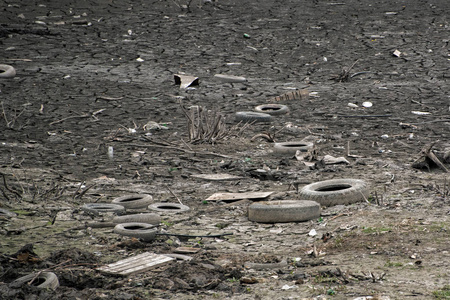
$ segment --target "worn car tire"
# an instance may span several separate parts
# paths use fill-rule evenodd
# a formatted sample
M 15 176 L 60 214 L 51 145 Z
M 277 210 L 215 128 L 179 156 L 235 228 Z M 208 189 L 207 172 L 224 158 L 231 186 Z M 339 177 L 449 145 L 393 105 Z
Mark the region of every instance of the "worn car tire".
M 6 218 L 6 219 L 17 216 L 17 214 L 8 210 L 4 209 L 1 209 L 0 207 L 0 219 L 2 218 Z
M 16 72 L 15 68 L 9 65 L 4 64 L 0 64 L 0 78 L 11 78 L 15 77 L 16 73 Z
M 114 232 L 121 235 L 139 238 L 146 242 L 154 240 L 156 236 L 157 229 L 154 225 L 145 223 L 133 222 L 125 223 L 117 224 L 114 229 Z
M 109 212 L 118 214 L 122 214 L 126 211 L 125 210 L 124 206 L 116 204 L 106 203 L 88 203 L 82 206 L 82 210 L 87 211 L 85 212 L 96 214 L 103 213 L 107 213 Z
M 313 147 L 313 143 L 308 142 L 296 141 L 289 141 L 291 142 L 287 142 L 275 143 L 273 148 L 274 154 L 278 155 L 287 156 L 293 156 L 295 155 L 297 151 L 306 152 L 312 148 Z
M 178 203 L 155 203 L 148 206 L 148 209 L 160 212 L 177 213 L 189 211 L 190 209 L 189 207 Z
M 160 215 L 153 213 L 145 213 L 141 214 L 135 214 L 129 215 L 117 216 L 112 219 L 112 222 L 116 224 L 125 223 L 143 223 L 157 225 L 161 223 L 161 219 Z
M 50 272 L 41 272 L 36 278 L 36 273 L 30 274 L 19 278 L 11 282 L 10 286 L 13 288 L 19 288 L 26 284 L 32 280 L 34 279 L 32 286 L 45 289 L 48 288 L 54 290 L 59 286 L 59 282 L 58 278 L 54 273 Z
M 288 114 L 289 110 L 288 106 L 280 104 L 263 104 L 265 105 L 260 105 L 255 107 L 254 109 L 256 112 L 268 114 L 273 116 L 278 115 Z
M 274 118 L 269 114 L 257 112 L 246 111 L 242 111 L 240 112 L 236 112 L 235 116 L 235 120 L 238 122 L 248 122 L 246 123 L 253 122 L 271 122 Z
M 248 220 L 263 223 L 272 223 L 295 222 L 306 221 L 320 217 L 320 206 L 317 202 L 305 200 L 282 200 L 278 201 L 266 201 L 253 203 L 248 208 Z
M 304 199 L 315 201 L 324 206 L 329 206 L 347 204 L 363 201 L 369 197 L 369 190 L 365 181 L 356 179 L 333 179 L 331 180 L 321 181 L 304 186 L 299 192 L 299 196 Z
M 121 205 L 127 209 L 139 209 L 149 207 L 147 206 L 153 202 L 153 198 L 151 195 L 135 194 L 133 195 L 127 195 L 113 199 L 111 203 Z

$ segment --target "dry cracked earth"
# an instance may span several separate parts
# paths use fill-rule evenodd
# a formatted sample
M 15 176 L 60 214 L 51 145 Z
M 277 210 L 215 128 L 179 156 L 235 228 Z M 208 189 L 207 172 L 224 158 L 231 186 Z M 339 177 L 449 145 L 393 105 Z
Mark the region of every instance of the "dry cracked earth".
M 450 146 L 450 72 L 449 19 L 450 3 L 446 0 L 363 1 L 223 0 L 214 1 L 156 0 L 43 1 L 7 0 L 0 1 L 0 63 L 15 67 L 15 78 L 0 78 L 0 208 L 17 213 L 12 218 L 0 214 L 0 299 L 450 299 L 450 194 L 448 170 L 450 165 L 443 157 Z M 273 192 L 269 200 L 301 200 L 297 191 L 309 183 L 338 178 L 363 179 L 369 186 L 370 196 L 364 201 L 348 205 L 322 207 L 321 216 L 305 222 L 263 223 L 248 221 L 247 206 L 255 200 L 231 201 L 204 201 L 215 192 Z M 112 215 L 89 215 L 80 208 L 87 203 L 107 203 L 125 194 L 151 194 L 155 202 L 182 203 L 191 209 L 182 213 L 161 213 L 161 232 L 187 236 L 160 235 L 148 242 L 115 234 L 111 227 L 95 228 L 84 224 L 109 219 Z M 174 253 L 180 246 L 198 250 L 189 261 L 179 260 L 162 264 L 142 273 L 116 277 L 98 271 L 97 267 L 147 252 L 160 254 Z M 274 117 L 271 123 L 238 124 L 233 116 L 239 111 L 253 111 L 256 105 L 275 103 L 289 106 L 290 113 Z M 315 146 L 307 162 L 290 155 L 274 155 L 274 142 L 301 141 L 313 141 Z M 30 284 L 18 287 L 11 283 L 17 278 L 38 271 L 51 271 L 58 276 L 60 286 L 53 291 Z M 196 123 L 220 135 L 193 137 L 187 114 L 198 108 L 208 112 Z M 232 181 L 204 181 L 191 175 L 221 173 L 242 177 Z M 175 73 L 198 77 L 197 84 L 183 88 L 174 80 Z M 306 96 L 284 99 L 274 98 L 299 89 L 307 89 Z M 348 164 L 323 164 L 323 156 L 344 157 Z M 238 82 L 228 82 L 215 74 L 244 77 Z M 427 157 L 435 153 L 444 165 L 438 166 Z M 217 129 L 206 127 L 220 118 Z

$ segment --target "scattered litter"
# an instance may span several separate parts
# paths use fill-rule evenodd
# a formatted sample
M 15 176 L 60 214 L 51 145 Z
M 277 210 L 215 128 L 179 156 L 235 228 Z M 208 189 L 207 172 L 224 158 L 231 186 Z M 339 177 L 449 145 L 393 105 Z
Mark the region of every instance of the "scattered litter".
M 312 237 L 313 237 L 317 235 L 317 233 L 315 229 L 313 229 L 307 234 Z
M 143 129 L 147 131 L 154 130 L 167 130 L 170 128 L 166 125 L 169 123 L 159 123 L 152 121 L 150 121 L 143 125 Z
M 410 112 L 416 115 L 431 115 L 431 113 L 429 112 L 416 111 L 412 111 Z
M 245 199 L 258 199 L 262 200 L 265 199 L 270 196 L 273 192 L 246 192 L 244 193 L 216 193 L 212 195 L 208 198 L 205 200 L 209 201 L 213 201 L 226 200 L 231 201 Z
M 394 56 L 399 57 L 400 57 L 401 53 L 399 50 L 395 50 L 393 53 Z
M 113 159 L 114 155 L 114 150 L 112 146 L 109 146 L 108 149 L 107 154 L 109 159 Z
M 357 105 L 353 103 L 348 103 L 348 106 L 352 108 L 358 108 L 358 105 Z
M 382 137 L 380 138 L 384 139 L 388 139 L 390 137 L 386 134 L 384 134 L 380 136 Z
M 253 277 L 243 277 L 240 279 L 240 283 L 250 284 L 254 284 L 259 282 L 259 280 L 257 278 Z
M 214 77 L 219 79 L 224 82 L 233 83 L 238 83 L 247 81 L 247 79 L 245 77 L 229 75 L 219 74 L 215 74 Z
M 243 177 L 239 176 L 232 175 L 228 174 L 195 174 L 190 176 L 192 177 L 205 180 L 216 181 L 235 180 L 243 179 Z
M 192 85 L 198 85 L 199 83 L 199 78 L 197 77 L 186 75 L 178 74 L 174 74 L 174 76 L 175 84 L 179 84 L 180 86 L 180 88 L 185 89 L 191 86 Z
M 246 33 L 245 34 L 244 32 L 243 37 L 248 39 L 249 37 L 250 39 L 250 35 Z
M 372 107 L 373 106 L 372 102 L 366 101 L 367 102 L 363 102 L 362 105 L 363 107 L 368 108 Z
M 343 157 L 337 157 L 337 158 L 330 155 L 325 155 L 322 160 L 322 161 L 325 165 L 340 164 L 350 164 L 350 162 Z
M 295 285 L 291 286 L 290 286 L 286 284 L 284 285 L 283 285 L 281 289 L 285 290 L 297 288 L 296 287 Z
M 139 255 L 135 256 L 106 265 L 102 266 L 96 269 L 102 272 L 112 274 L 127 275 L 139 273 L 144 272 L 158 265 L 166 263 L 175 259 L 175 258 L 148 252 L 146 252 Z
M 136 61 L 140 62 L 144 62 L 144 59 L 143 59 L 139 57 L 139 58 L 136 59 Z
M 241 63 L 239 62 L 229 62 L 231 63 L 227 63 L 225 64 L 229 66 L 236 65 L 241 65 Z
M 174 250 L 175 253 L 184 254 L 194 254 L 200 251 L 201 250 L 200 248 L 186 247 L 179 247 Z

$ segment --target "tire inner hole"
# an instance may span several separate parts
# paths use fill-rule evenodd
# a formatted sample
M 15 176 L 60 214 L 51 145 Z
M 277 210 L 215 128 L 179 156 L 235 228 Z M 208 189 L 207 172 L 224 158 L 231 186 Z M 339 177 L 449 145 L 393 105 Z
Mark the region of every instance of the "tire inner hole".
M 101 207 L 103 206 L 99 206 L 94 209 L 103 210 L 109 210 L 112 208 L 110 207 L 105 206 Z
M 136 197 L 134 198 L 130 198 L 122 200 L 122 202 L 134 201 L 139 200 L 142 198 L 140 197 Z
M 145 228 L 141 226 L 136 226 L 136 225 L 134 226 L 125 226 L 124 228 L 128 230 L 140 230 L 145 229 Z
M 278 110 L 281 108 L 275 107 L 266 107 L 261 109 L 264 111 L 271 111 Z
M 178 210 L 181 208 L 174 206 L 165 205 L 161 206 L 158 206 L 159 209 L 169 209 L 174 210 Z
M 298 144 L 291 144 L 283 145 L 286 147 L 303 147 L 308 145 L 300 143 Z
M 32 283 L 33 286 L 38 286 L 44 283 L 46 280 L 45 278 L 41 278 L 39 277 L 35 279 Z
M 317 191 L 324 192 L 331 191 L 335 191 L 347 189 L 351 187 L 351 185 L 347 185 L 343 184 L 341 185 L 337 185 L 326 187 L 321 188 L 317 189 Z

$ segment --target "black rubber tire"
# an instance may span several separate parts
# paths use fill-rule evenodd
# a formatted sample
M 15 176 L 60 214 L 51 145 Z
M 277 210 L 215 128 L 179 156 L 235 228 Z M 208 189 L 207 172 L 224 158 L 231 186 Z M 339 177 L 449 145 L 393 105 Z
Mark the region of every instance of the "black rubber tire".
M 15 288 L 19 288 L 26 284 L 35 278 L 32 284 L 30 285 L 40 288 L 44 289 L 48 288 L 54 290 L 58 287 L 59 287 L 59 282 L 58 278 L 54 273 L 50 272 L 41 272 L 36 278 L 36 273 L 30 274 L 19 278 L 10 283 L 10 287 Z
M 118 214 L 122 214 L 125 212 L 125 208 L 121 205 L 109 203 L 87 203 L 82 206 L 82 210 L 86 211 L 86 212 L 95 214 L 104 213 L 109 213 L 107 212 Z
M 308 142 L 296 141 L 289 141 L 291 142 L 287 142 L 275 143 L 273 148 L 274 154 L 278 155 L 287 156 L 294 156 L 298 150 L 302 152 L 306 152 L 312 148 L 313 147 L 313 143 Z
M 160 215 L 153 213 L 145 213 L 141 214 L 135 214 L 129 215 L 117 216 L 113 218 L 112 222 L 116 224 L 125 223 L 143 223 L 157 225 L 161 223 L 161 219 Z
M 135 222 L 131 222 L 129 223 L 125 223 L 117 224 L 114 229 L 115 233 L 120 235 L 133 237 L 141 239 L 146 242 L 154 240 L 156 236 L 157 230 L 156 226 L 151 224 Z
M 238 122 L 244 122 L 248 123 L 253 122 L 270 122 L 274 119 L 273 118 L 270 114 L 256 112 L 248 111 L 243 111 L 239 112 L 236 112 L 235 116 L 235 120 Z
M 16 74 L 16 72 L 15 68 L 9 65 L 1 64 L 0 65 L 0 78 L 14 78 Z
M 300 199 L 305 199 L 315 201 L 324 206 L 342 205 L 354 203 L 366 200 L 369 196 L 369 190 L 365 181 L 356 179 L 333 179 L 331 180 L 321 181 L 304 186 L 299 192 Z
M 110 203 L 121 205 L 127 209 L 139 209 L 149 207 L 147 206 L 153 202 L 153 197 L 150 195 L 139 194 L 135 194 L 133 195 L 127 195 L 113 199 Z
M 273 116 L 277 115 L 281 115 L 286 114 L 290 111 L 288 107 L 288 106 L 280 104 L 264 104 L 262 105 L 256 106 L 254 109 L 256 112 L 268 114 Z
M 4 218 L 9 219 L 9 218 L 17 216 L 17 214 L 8 210 L 4 209 L 1 209 L 0 207 L 0 219 Z
M 265 223 L 274 223 L 297 222 L 305 221 L 321 217 L 320 216 L 320 204 L 314 201 L 302 200 L 282 200 L 278 201 L 269 201 L 255 202 L 248 207 L 248 217 L 250 221 Z
M 171 213 L 179 213 L 189 211 L 190 209 L 189 207 L 178 203 L 155 203 L 148 206 L 148 209 L 160 212 Z

